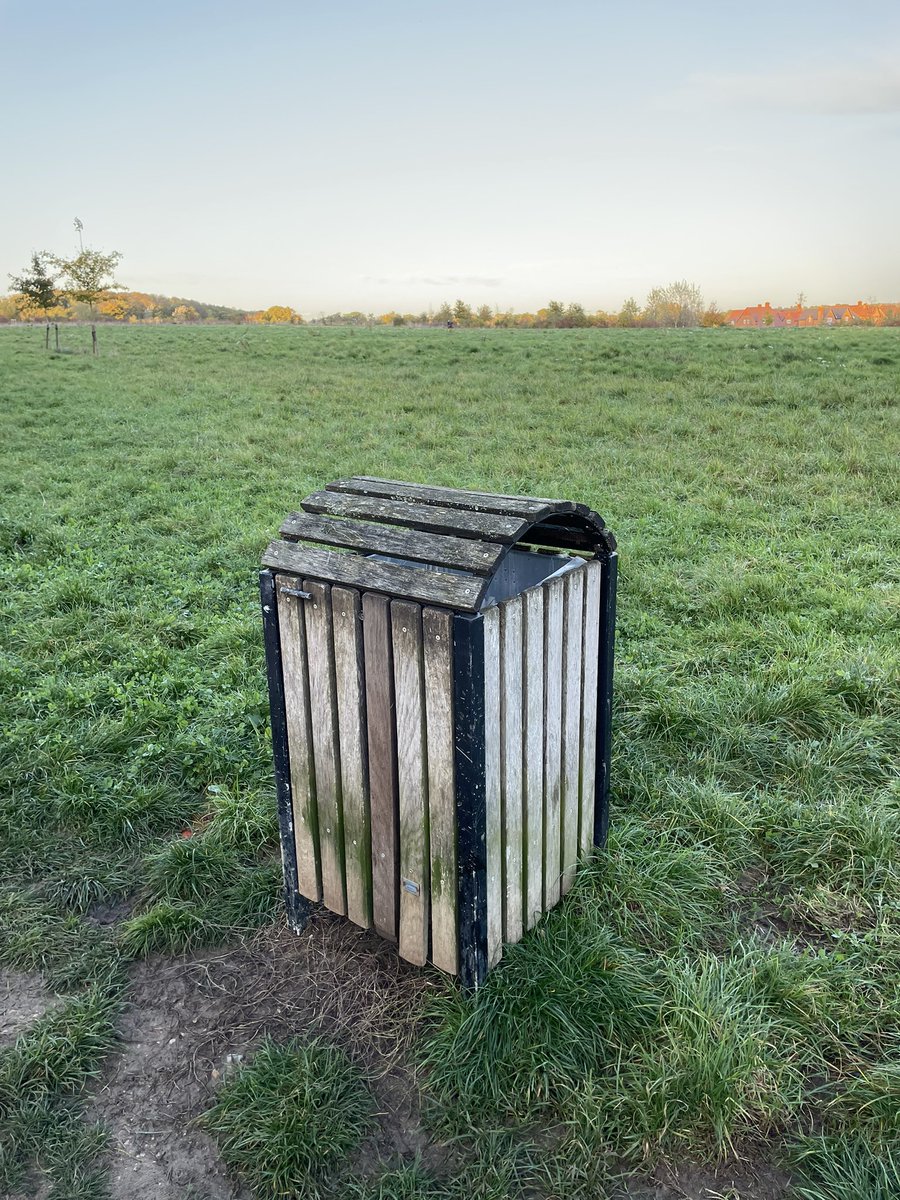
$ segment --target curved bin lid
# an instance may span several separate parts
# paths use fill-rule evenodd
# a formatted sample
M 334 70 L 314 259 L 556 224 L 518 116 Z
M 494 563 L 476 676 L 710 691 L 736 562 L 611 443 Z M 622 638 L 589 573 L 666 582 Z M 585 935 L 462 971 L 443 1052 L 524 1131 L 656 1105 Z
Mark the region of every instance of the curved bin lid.
M 597 513 L 571 501 L 487 493 L 359 476 L 332 482 L 303 500 L 300 512 L 290 514 L 279 529 L 283 540 L 271 542 L 262 560 L 263 567 L 316 580 L 355 587 L 468 613 L 480 611 L 493 577 L 512 548 L 565 550 L 596 556 L 614 550 L 616 542 Z

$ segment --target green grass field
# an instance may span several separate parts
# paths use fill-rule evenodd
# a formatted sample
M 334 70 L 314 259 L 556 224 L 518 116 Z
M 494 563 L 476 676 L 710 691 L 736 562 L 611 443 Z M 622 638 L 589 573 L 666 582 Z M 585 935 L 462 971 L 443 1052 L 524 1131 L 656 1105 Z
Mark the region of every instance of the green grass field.
M 65 354 L 44 354 L 40 330 L 0 330 L 0 649 L 0 959 L 10 970 L 39 971 L 59 1002 L 0 1053 L 0 1187 L 12 1194 L 43 1174 L 58 1198 L 106 1196 L 103 1133 L 79 1117 L 116 1038 L 136 959 L 228 944 L 279 918 L 277 838 L 257 586 L 258 558 L 286 512 L 324 481 L 356 473 L 587 501 L 618 536 L 621 555 L 611 840 L 563 904 L 514 950 L 474 998 L 437 983 L 413 1050 L 430 1139 L 453 1146 L 452 1172 L 412 1159 L 359 1167 L 371 1126 L 361 1081 L 321 1043 L 274 1051 L 227 1083 L 208 1125 L 229 1128 L 228 1162 L 251 1161 L 258 1194 L 417 1200 L 601 1197 L 639 1183 L 656 1164 L 710 1166 L 739 1156 L 768 1174 L 768 1190 L 729 1193 L 803 1200 L 886 1200 L 900 1196 L 900 647 L 898 635 L 900 331 L 507 331 L 101 328 L 99 359 L 89 357 L 85 330 L 64 330 Z M 326 1114 L 347 1095 L 338 1149 L 361 1144 L 354 1166 L 310 1176 L 310 1164 L 334 1160 Z M 314 1118 L 294 1133 L 270 1117 L 282 1098 L 302 1095 Z

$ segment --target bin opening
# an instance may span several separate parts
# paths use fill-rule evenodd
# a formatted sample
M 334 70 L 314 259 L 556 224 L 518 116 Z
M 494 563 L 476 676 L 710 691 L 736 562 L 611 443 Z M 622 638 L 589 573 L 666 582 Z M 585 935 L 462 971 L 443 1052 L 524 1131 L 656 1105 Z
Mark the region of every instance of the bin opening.
M 546 553 L 525 549 L 514 548 L 509 551 L 492 577 L 489 586 L 480 603 L 479 610 L 483 610 L 521 593 L 526 590 L 565 573 L 583 564 L 584 559 L 576 555 Z M 400 566 L 433 571 L 445 571 L 449 569 L 392 556 L 371 554 L 367 558 Z M 452 569 L 451 574 L 464 575 L 462 571 Z

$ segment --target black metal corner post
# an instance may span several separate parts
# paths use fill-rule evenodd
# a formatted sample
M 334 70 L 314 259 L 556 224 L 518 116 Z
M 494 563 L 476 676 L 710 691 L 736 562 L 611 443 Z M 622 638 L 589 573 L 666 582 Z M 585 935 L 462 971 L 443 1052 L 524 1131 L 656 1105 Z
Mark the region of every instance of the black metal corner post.
M 294 836 L 289 751 L 288 744 L 282 661 L 275 579 L 274 573 L 268 569 L 260 571 L 260 588 L 267 670 L 274 766 L 284 880 L 283 891 L 289 923 L 298 934 L 308 922 L 312 904 L 299 894 L 295 841 Z
M 605 847 L 608 832 L 612 719 L 613 679 L 618 555 L 615 548 L 615 539 L 608 533 L 605 550 L 600 556 L 603 566 L 601 578 L 598 680 L 597 739 L 595 789 L 594 846 Z
M 485 734 L 484 659 L 484 625 L 482 617 L 455 614 L 453 625 L 453 693 L 455 778 L 458 849 L 459 975 L 463 988 L 477 988 L 484 983 L 488 970 Z

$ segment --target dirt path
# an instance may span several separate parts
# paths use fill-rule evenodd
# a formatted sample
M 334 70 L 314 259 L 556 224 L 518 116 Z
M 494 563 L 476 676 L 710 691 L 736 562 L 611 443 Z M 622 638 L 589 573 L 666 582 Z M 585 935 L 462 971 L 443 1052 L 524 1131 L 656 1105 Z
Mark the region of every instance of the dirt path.
M 132 967 L 129 1003 L 120 1022 L 121 1048 L 112 1058 L 89 1107 L 89 1116 L 103 1120 L 110 1131 L 110 1189 L 113 1200 L 245 1200 L 246 1192 L 226 1173 L 215 1144 L 194 1122 L 209 1107 L 222 1080 L 267 1033 L 281 1040 L 295 1034 L 322 1033 L 345 1048 L 371 1078 L 379 1110 L 376 1137 L 365 1146 L 369 1168 L 379 1158 L 430 1151 L 419 1121 L 418 1092 L 408 1056 L 422 1002 L 429 989 L 440 985 L 434 977 L 405 966 L 383 941 L 323 912 L 299 938 L 282 924 L 231 950 L 202 953 L 179 960 L 154 957 Z
M 769 1165 L 731 1162 L 722 1164 L 718 1167 L 704 1167 L 686 1164 L 661 1166 L 649 1176 L 637 1176 L 628 1182 L 621 1200 L 780 1200 L 787 1195 L 788 1177 L 776 1168 Z
M 24 972 L 0 967 L 0 1049 L 12 1045 L 20 1034 L 28 1031 L 38 1019 L 58 1004 L 60 999 L 44 986 L 39 972 Z

